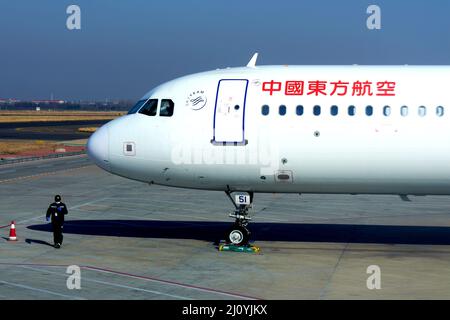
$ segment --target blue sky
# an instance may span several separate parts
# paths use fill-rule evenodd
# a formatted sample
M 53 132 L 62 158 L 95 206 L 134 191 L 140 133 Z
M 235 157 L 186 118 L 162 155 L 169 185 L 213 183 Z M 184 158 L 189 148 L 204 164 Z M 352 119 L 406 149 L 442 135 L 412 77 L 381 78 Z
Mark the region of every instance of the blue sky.
M 257 64 L 429 64 L 450 65 L 450 1 L 443 0 L 421 1 L 329 1 L 203 0 L 166 0 L 162 1 L 144 0 L 15 0 L 0 2 L 0 98 L 49 98 L 52 92 L 56 98 L 71 99 L 138 99 L 147 91 L 158 84 L 185 74 L 224 67 L 245 65 L 256 50 L 261 54 Z M 81 7 L 82 30 L 70 31 L 66 29 L 66 9 L 72 3 Z M 366 25 L 366 9 L 371 3 L 381 7 L 382 30 L 367 30 Z

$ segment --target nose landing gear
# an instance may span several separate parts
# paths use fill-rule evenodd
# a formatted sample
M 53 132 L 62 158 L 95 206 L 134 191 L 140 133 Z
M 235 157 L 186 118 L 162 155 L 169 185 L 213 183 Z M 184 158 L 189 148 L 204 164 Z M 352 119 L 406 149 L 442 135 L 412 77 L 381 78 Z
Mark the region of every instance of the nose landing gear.
M 244 195 L 240 194 L 235 196 L 235 201 L 232 197 L 230 191 L 225 191 L 227 196 L 233 203 L 235 207 L 235 211 L 228 216 L 235 218 L 235 222 L 232 227 L 227 230 L 226 236 L 227 242 L 236 246 L 247 246 L 249 242 L 250 236 L 250 232 L 247 228 L 248 223 L 252 219 L 248 216 L 249 214 L 249 210 L 252 206 L 253 198 L 253 192 L 248 192 L 248 195 Z
M 235 224 L 229 229 L 228 234 L 228 241 L 233 244 L 239 246 L 248 244 L 250 233 L 248 229 L 238 224 Z

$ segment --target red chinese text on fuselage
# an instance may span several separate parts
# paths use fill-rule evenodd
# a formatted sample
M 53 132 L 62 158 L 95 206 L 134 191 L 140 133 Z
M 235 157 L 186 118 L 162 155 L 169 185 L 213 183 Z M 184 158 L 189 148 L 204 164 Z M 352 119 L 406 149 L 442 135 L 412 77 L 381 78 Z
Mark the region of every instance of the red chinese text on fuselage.
M 396 82 L 394 81 L 359 81 L 351 81 L 353 82 L 339 80 L 337 81 L 313 80 L 306 81 L 304 80 L 288 80 L 283 82 L 279 81 L 271 80 L 262 83 L 262 91 L 267 92 L 272 96 L 273 94 L 282 93 L 287 96 L 300 96 L 304 95 L 321 96 L 395 96 Z

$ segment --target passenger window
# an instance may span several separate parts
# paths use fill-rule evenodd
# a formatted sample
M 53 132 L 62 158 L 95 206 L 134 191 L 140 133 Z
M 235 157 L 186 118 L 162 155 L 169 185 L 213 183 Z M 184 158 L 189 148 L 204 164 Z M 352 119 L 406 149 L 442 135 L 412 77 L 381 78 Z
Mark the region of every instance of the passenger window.
M 369 105 L 370 106 L 366 106 L 366 115 L 368 116 L 372 116 L 373 114 L 373 107 Z
M 321 112 L 321 107 L 317 105 L 315 105 L 313 109 L 313 113 L 315 116 L 319 116 Z
M 174 104 L 172 100 L 168 99 L 162 99 L 161 101 L 160 116 L 169 117 L 170 117 L 173 115 L 174 109 Z
M 330 112 L 332 116 L 336 116 L 338 113 L 338 107 L 336 105 L 332 105 L 334 106 L 331 106 Z
M 436 114 L 438 117 L 442 117 L 444 114 L 444 108 L 442 106 L 438 106 L 436 109 Z
M 269 106 L 267 105 L 263 105 L 261 110 L 262 114 L 262 115 L 267 116 L 269 113 Z
M 408 107 L 406 106 L 402 106 L 400 111 L 401 115 L 402 116 L 404 117 L 408 115 Z
M 299 116 L 303 115 L 304 111 L 304 109 L 302 105 L 298 105 L 296 108 L 296 114 Z
M 144 104 L 147 100 L 145 99 L 141 100 L 140 100 L 129 110 L 128 114 L 133 114 L 137 112 Z
M 149 99 L 145 104 L 139 111 L 139 113 L 149 116 L 155 116 L 157 111 L 158 99 Z
M 390 106 L 384 106 L 383 111 L 383 115 L 386 116 L 390 116 L 391 112 L 391 110 Z
M 355 115 L 355 106 L 352 105 L 348 107 L 348 115 L 353 116 Z
M 424 106 L 420 106 L 418 110 L 418 113 L 420 117 L 424 117 L 426 114 L 426 107 Z
M 286 114 L 286 106 L 284 105 L 280 105 L 279 108 L 279 113 L 282 117 L 283 116 Z

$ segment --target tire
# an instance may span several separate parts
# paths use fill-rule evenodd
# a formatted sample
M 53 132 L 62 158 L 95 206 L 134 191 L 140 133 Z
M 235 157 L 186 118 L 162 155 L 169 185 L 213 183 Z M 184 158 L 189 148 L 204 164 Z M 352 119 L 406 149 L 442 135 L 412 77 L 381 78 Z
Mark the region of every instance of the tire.
M 247 245 L 249 241 L 250 233 L 245 227 L 238 225 L 233 225 L 228 231 L 226 236 L 227 240 L 228 243 L 233 244 L 237 246 L 240 246 Z

